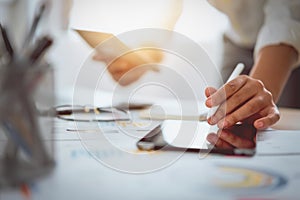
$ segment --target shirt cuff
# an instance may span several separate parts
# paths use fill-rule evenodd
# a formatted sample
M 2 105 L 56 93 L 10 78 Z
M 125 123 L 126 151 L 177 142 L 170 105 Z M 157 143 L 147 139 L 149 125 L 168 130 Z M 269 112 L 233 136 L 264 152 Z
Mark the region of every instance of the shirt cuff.
M 285 44 L 289 45 L 295 48 L 295 49 L 298 53 L 298 59 L 296 65 L 293 67 L 295 68 L 300 65 L 300 23 L 296 21 L 285 19 L 281 19 L 283 20 L 274 21 L 264 25 L 261 29 L 256 43 L 254 55 L 256 60 L 259 51 L 264 47 L 272 45 Z

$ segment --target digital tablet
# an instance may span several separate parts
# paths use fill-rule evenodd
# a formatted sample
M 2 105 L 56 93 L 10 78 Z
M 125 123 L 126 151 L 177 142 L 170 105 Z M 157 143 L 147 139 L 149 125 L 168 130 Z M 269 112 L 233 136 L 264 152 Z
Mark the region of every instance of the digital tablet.
M 166 120 L 159 125 L 154 128 L 150 132 L 137 142 L 137 147 L 141 150 L 148 150 L 183 151 L 206 153 L 215 153 L 231 155 L 239 155 L 252 156 L 255 154 L 256 140 L 256 130 L 253 126 L 249 125 L 242 124 L 238 124 L 233 127 L 229 129 L 225 129 L 221 130 L 216 126 L 210 126 L 207 122 L 193 121 L 171 120 Z M 248 145 L 244 147 L 242 143 L 236 146 L 233 141 L 233 144 L 226 142 L 225 140 L 226 145 L 220 145 L 212 144 L 207 141 L 207 136 L 210 134 L 214 134 L 219 135 L 222 131 L 226 131 L 227 134 L 231 134 L 240 141 L 244 141 Z

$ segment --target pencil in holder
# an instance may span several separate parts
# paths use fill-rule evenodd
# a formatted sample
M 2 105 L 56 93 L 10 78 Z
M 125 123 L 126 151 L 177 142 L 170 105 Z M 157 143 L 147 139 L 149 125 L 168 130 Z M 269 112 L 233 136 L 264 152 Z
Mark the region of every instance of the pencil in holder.
M 33 68 L 30 63 L 14 61 L 0 67 L 0 89 L 1 93 L 0 98 L 0 188 L 11 186 L 15 186 L 30 182 L 37 178 L 47 174 L 51 172 L 54 166 L 54 152 L 53 135 L 54 123 L 51 111 L 55 103 L 54 82 L 54 75 L 52 67 L 48 63 L 41 62 Z

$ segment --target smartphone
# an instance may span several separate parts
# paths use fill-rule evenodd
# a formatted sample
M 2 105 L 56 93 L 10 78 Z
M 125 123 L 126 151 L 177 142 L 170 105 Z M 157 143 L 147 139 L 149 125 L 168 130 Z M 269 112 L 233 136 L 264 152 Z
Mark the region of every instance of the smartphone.
M 205 122 L 194 121 L 172 120 L 166 120 L 160 124 L 150 131 L 150 132 L 137 142 L 137 146 L 140 150 L 144 150 L 148 151 L 152 150 L 175 151 L 199 152 L 202 153 L 219 153 L 217 154 L 252 156 L 255 154 L 256 144 L 256 130 L 253 126 L 246 124 L 238 124 L 234 126 L 229 129 L 218 129 L 217 126 L 212 126 Z M 246 148 L 239 144 L 239 148 L 226 142 L 226 145 L 220 146 L 214 145 L 209 143 L 206 138 L 210 134 L 215 134 L 217 135 L 221 133 L 221 131 L 225 131 L 229 134 L 232 134 L 236 137 L 238 137 L 247 143 Z M 254 145 L 249 145 L 249 143 Z

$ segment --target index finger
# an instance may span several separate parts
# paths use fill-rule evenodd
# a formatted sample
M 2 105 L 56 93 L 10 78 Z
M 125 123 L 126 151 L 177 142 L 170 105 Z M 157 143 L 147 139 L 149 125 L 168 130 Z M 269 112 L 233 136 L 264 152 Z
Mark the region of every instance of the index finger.
M 208 97 L 207 101 L 209 101 L 211 102 L 211 106 L 217 106 L 223 102 L 228 98 L 238 91 L 245 85 L 247 81 L 247 77 L 245 75 L 241 75 L 222 86 L 222 87 L 209 97 Z

